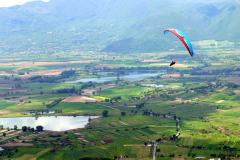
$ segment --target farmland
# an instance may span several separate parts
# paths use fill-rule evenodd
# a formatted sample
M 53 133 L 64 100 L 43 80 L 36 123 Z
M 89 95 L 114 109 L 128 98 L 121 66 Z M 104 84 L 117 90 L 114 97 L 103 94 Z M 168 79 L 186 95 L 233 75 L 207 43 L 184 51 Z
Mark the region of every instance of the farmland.
M 6 132 L 5 137 L 1 136 L 1 146 L 6 149 L 1 155 L 0 159 L 18 159 L 22 160 L 33 159 L 43 160 L 52 159 L 58 159 L 71 160 L 84 158 L 93 159 L 115 159 L 122 157 L 129 159 L 152 159 L 152 144 L 158 142 L 155 155 L 159 159 L 171 159 L 176 158 L 193 159 L 197 157 L 213 158 L 218 157 L 224 158 L 231 157 L 236 159 L 240 156 L 239 135 L 239 119 L 240 103 L 239 92 L 240 88 L 237 80 L 239 69 L 238 60 L 234 58 L 230 52 L 224 49 L 204 48 L 204 43 L 198 43 L 200 47 L 199 51 L 204 53 L 189 61 L 183 62 L 189 58 L 180 52 L 176 55 L 172 51 L 159 53 L 120 54 L 114 53 L 84 53 L 52 54 L 48 57 L 39 54 L 40 59 L 34 59 L 34 56 L 22 56 L 13 55 L 15 60 L 4 59 L 0 60 L 1 67 L 0 84 L 1 97 L 0 102 L 0 118 L 9 117 L 48 116 L 100 116 L 100 118 L 89 120 L 89 124 L 85 128 L 62 132 L 45 131 L 38 133 L 29 131 L 21 132 L 22 125 L 13 131 L 17 134 L 8 134 L 7 130 L 14 130 L 3 125 L 1 133 Z M 179 64 L 174 67 L 168 67 L 171 58 L 175 56 Z M 127 75 L 138 75 L 137 78 L 128 79 L 121 78 Z M 239 51 L 232 48 L 233 55 L 239 55 Z M 89 79 L 94 81 L 78 81 L 82 79 Z M 144 72 L 146 77 L 140 78 Z M 219 53 L 217 60 L 215 53 Z M 151 76 L 152 72 L 156 75 Z

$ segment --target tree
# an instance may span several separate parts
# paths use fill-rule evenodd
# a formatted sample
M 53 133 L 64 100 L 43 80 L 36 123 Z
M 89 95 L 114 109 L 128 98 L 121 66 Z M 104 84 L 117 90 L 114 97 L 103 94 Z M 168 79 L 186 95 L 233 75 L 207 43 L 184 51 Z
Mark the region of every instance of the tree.
M 107 98 L 106 97 L 105 102 L 110 102 L 110 100 L 111 99 Z
M 145 148 L 148 144 L 147 142 L 144 142 L 144 143 Z
M 108 117 L 108 113 L 109 114 L 107 110 L 104 110 L 102 113 L 103 118 L 104 117 Z
M 144 103 L 136 104 L 136 108 L 139 109 L 143 108 L 144 106 L 145 108 L 145 103 L 143 102 Z
M 121 112 L 121 116 L 125 116 L 126 114 L 126 112 Z
M 23 126 L 22 129 L 23 132 L 27 132 L 27 126 Z
M 18 129 L 17 125 L 14 125 L 14 130 L 17 130 Z
M 92 120 L 89 116 L 88 122 L 91 122 Z
M 43 130 L 43 126 L 37 126 L 36 128 L 37 132 L 42 132 Z

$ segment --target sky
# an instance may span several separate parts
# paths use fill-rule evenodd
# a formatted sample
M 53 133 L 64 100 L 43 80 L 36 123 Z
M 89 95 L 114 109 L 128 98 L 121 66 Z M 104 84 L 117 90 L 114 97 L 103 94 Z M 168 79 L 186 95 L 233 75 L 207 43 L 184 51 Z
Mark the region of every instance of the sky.
M 37 0 L 0 0 L 0 8 L 3 7 L 9 7 L 17 5 L 21 5 L 28 2 L 35 1 Z M 197 0 L 201 2 L 216 1 L 229 1 L 227 0 L 207 0 L 209 1 L 203 0 Z M 42 1 L 47 2 L 51 0 L 40 0 L 38 1 Z M 239 3 L 240 3 L 240 0 L 234 0 Z M 193 0 L 189 0 L 191 1 Z
M 9 7 L 17 5 L 21 5 L 28 2 L 33 1 L 37 1 L 35 0 L 0 0 L 0 7 Z M 48 2 L 50 0 L 39 0 L 42 1 Z

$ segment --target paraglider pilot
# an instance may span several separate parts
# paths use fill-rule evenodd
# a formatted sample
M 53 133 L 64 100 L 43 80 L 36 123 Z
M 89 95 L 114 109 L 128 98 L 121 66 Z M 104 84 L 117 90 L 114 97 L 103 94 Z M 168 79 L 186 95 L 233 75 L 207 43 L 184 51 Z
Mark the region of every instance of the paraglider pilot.
M 173 60 L 170 64 L 170 66 L 172 66 L 176 64 L 175 60 L 174 62 Z

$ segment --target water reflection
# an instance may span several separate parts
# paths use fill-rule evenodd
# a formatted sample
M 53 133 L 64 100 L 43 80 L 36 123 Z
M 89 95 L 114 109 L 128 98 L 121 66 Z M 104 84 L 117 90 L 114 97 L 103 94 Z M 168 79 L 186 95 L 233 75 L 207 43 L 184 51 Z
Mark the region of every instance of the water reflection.
M 133 74 L 135 73 L 128 75 L 123 75 L 119 77 L 120 80 L 131 81 L 129 82 L 139 81 L 143 80 L 147 78 L 154 77 L 161 75 L 163 73 L 137 73 Z M 80 79 L 75 81 L 67 82 L 70 83 L 79 83 L 79 82 L 83 83 L 92 82 L 99 83 L 103 83 L 108 82 L 115 81 L 119 78 L 116 76 L 108 76 L 110 77 L 103 76 L 105 77 L 95 78 L 90 78 Z
M 89 117 L 90 119 L 96 118 L 98 117 L 91 116 L 93 117 L 85 116 L 79 116 L 75 117 L 71 116 L 57 116 L 59 117 L 54 116 L 50 116 L 50 117 L 26 117 L 6 118 L 0 118 L 0 125 L 3 125 L 5 129 L 6 128 L 8 127 L 13 129 L 15 124 L 19 128 L 23 127 L 21 126 L 34 127 L 34 128 L 39 125 L 40 125 L 44 127 L 44 130 L 57 131 L 63 131 L 80 128 L 84 128 L 88 122 Z

